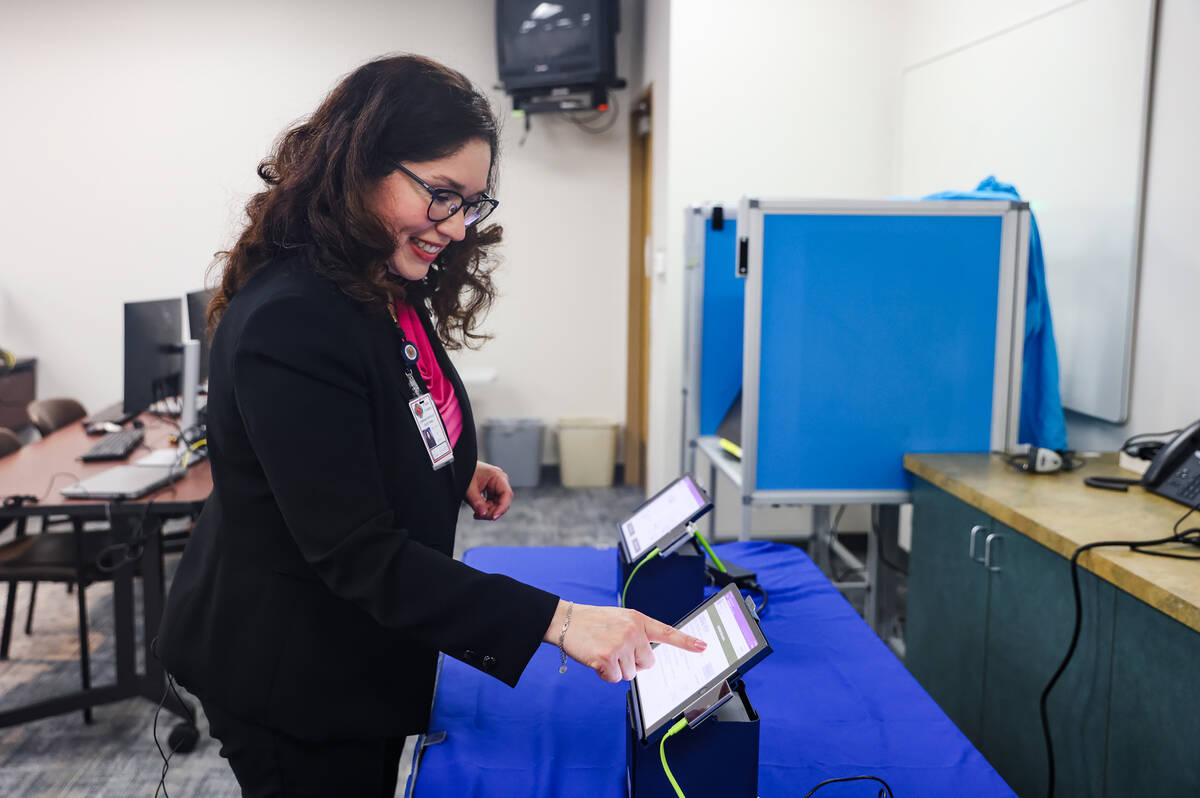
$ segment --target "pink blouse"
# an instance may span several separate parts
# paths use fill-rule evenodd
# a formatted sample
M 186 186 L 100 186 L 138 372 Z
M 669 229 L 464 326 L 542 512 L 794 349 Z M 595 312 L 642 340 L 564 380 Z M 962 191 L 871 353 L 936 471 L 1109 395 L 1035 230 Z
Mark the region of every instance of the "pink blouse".
M 423 381 L 430 393 L 441 417 L 449 440 L 452 447 L 456 445 L 461 434 L 463 425 L 462 414 L 459 403 L 452 384 L 440 368 L 425 329 L 415 311 L 409 304 L 397 301 L 395 305 L 397 320 L 407 339 L 417 347 L 419 355 L 418 362 L 418 370 Z

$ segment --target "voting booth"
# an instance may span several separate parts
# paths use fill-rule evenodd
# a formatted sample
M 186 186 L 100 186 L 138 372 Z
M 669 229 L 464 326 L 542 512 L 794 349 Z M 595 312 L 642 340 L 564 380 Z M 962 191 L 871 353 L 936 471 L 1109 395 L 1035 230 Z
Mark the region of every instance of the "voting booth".
M 1026 203 L 1003 201 L 741 199 L 731 241 L 727 213 L 721 230 L 713 230 L 712 209 L 692 209 L 692 250 L 705 279 L 692 281 L 696 288 L 716 295 L 691 298 L 689 377 L 688 402 L 695 412 L 696 447 L 740 488 L 742 519 L 739 537 L 749 538 L 752 507 L 778 505 L 900 504 L 908 501 L 911 481 L 901 465 L 904 453 L 1014 451 L 1019 419 L 1030 214 Z M 718 405 L 730 402 L 741 389 L 741 460 L 726 457 L 711 430 Z M 729 325 L 728 313 L 715 320 L 713 309 L 739 279 L 745 283 L 741 333 L 711 330 L 713 324 Z M 741 342 L 741 374 L 735 388 L 728 345 Z

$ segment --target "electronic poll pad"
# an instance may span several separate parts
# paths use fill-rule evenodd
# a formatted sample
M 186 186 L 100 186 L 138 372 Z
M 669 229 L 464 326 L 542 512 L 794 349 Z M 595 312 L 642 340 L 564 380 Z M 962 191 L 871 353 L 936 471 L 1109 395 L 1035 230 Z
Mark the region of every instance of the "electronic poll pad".
M 728 585 L 707 600 L 675 626 L 681 631 L 704 640 L 708 645 L 704 652 L 687 651 L 668 645 L 655 644 L 655 664 L 651 668 L 639 671 L 632 683 L 632 719 L 637 737 L 644 743 L 666 725 L 684 716 L 692 726 L 715 711 L 732 696 L 729 681 L 747 671 L 772 651 L 761 630 L 754 612 L 735 585 Z
M 671 553 L 691 538 L 690 524 L 701 517 L 714 506 L 700 487 L 690 477 L 685 475 L 671 483 L 637 508 L 632 517 L 618 525 L 620 533 L 620 547 L 628 563 L 636 563 L 650 551 L 655 548 L 664 555 Z

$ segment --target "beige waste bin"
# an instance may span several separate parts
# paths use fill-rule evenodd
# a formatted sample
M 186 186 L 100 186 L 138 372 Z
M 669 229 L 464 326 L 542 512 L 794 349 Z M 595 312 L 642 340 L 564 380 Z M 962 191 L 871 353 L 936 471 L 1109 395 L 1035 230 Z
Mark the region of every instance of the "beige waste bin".
M 598 418 L 564 418 L 557 421 L 561 476 L 562 484 L 567 487 L 606 487 L 612 485 L 615 459 L 617 425 L 610 420 Z

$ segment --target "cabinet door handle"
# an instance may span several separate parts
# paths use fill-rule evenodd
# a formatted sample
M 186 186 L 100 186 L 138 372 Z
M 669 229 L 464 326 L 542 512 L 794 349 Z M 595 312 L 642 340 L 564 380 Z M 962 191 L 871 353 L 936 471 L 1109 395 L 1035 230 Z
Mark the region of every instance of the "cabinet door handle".
M 991 564 L 991 550 L 993 540 L 1002 541 L 1004 536 L 994 533 L 990 533 L 985 540 L 985 550 L 983 563 L 989 572 L 997 573 L 1001 571 L 1001 566 Z
M 985 527 L 977 525 L 970 530 L 969 551 L 969 557 L 976 562 L 984 563 L 984 559 L 979 558 L 975 556 L 976 542 L 977 534 L 982 531 L 986 531 Z

